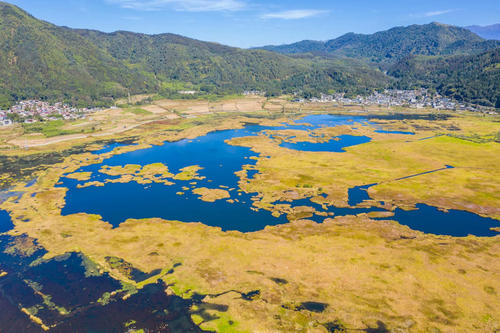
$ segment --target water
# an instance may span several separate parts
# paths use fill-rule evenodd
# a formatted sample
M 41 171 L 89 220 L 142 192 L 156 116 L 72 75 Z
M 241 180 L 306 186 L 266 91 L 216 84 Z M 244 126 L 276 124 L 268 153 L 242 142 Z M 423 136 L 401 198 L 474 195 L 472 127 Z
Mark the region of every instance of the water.
M 96 150 L 95 150 L 90 153 L 98 155 L 110 152 L 119 147 L 127 146 L 127 144 L 122 142 L 114 142 L 104 146 L 103 148 Z
M 345 151 L 344 148 L 369 142 L 372 140 L 368 137 L 364 136 L 340 135 L 342 136 L 337 137 L 337 140 L 331 140 L 327 142 L 318 143 L 304 142 L 284 142 L 279 145 L 282 147 L 301 151 L 322 152 L 341 152 Z
M 443 168 L 438 169 L 424 172 L 407 176 L 395 179 L 396 180 L 402 180 L 411 178 L 427 174 L 433 173 L 439 171 L 450 169 L 453 169 L 454 167 L 449 165 L 445 165 L 445 167 Z
M 55 326 L 50 332 L 123 332 L 142 329 L 147 332 L 162 332 L 167 327 L 176 332 L 203 332 L 192 322 L 190 309 L 193 304 L 203 305 L 202 299 L 206 296 L 196 294 L 190 299 L 167 295 L 165 291 L 167 286 L 162 282 L 151 284 L 123 300 L 126 292 L 122 290 L 123 285 L 106 273 L 100 273 L 98 267 L 94 266 L 85 256 L 79 253 L 69 253 L 47 261 L 42 259 L 46 251 L 38 246 L 31 254 L 22 255 L 6 250 L 16 243 L 25 244 L 30 242 L 26 236 L 14 237 L 0 234 L 0 268 L 8 274 L 0 278 L 0 323 L 0 330 L 7 332 L 44 332 L 39 326 L 30 321 L 27 315 L 21 312 L 19 308 L 35 309 L 37 317 L 49 326 Z M 201 309 L 196 313 L 209 322 L 212 318 L 205 310 Z M 108 302 L 97 302 L 108 297 Z M 224 312 L 225 308 L 217 308 L 217 310 Z M 210 304 L 215 308 L 218 304 Z M 117 295 L 111 296 L 112 291 Z
M 102 165 L 119 166 L 130 164 L 146 165 L 159 162 L 164 163 L 172 173 L 177 173 L 186 166 L 198 165 L 204 168 L 198 173 L 206 179 L 195 181 L 196 185 L 189 184 L 193 181 L 182 181 L 174 180 L 175 185 L 152 184 L 142 185 L 135 182 L 124 183 L 109 183 L 102 187 L 77 188 L 77 184 L 86 183 L 71 179 L 62 178 L 62 186 L 68 188 L 65 207 L 61 210 L 63 215 L 78 213 L 99 214 L 116 228 L 127 219 L 158 218 L 188 222 L 198 222 L 228 230 L 247 232 L 262 230 L 266 226 L 286 223 L 287 219 L 283 214 L 280 218 L 273 217 L 269 211 L 252 209 L 252 198 L 255 194 L 249 194 L 237 191 L 239 178 L 234 173 L 243 169 L 245 165 L 252 167 L 256 161 L 249 158 L 257 155 L 248 148 L 228 145 L 226 141 L 234 138 L 259 134 L 263 131 L 279 129 L 313 129 L 325 126 L 334 126 L 368 122 L 366 118 L 323 115 L 305 117 L 295 123 L 276 127 L 250 125 L 242 129 L 213 132 L 193 140 L 183 140 L 176 142 L 167 142 L 162 145 L 112 156 L 100 164 L 83 167 L 77 171 L 93 171 L 92 181 L 102 181 L 106 179 L 115 178 L 98 172 Z M 492 236 L 496 234 L 488 228 L 500 225 L 498 221 L 484 218 L 471 213 L 452 211 L 445 213 L 433 207 L 422 205 L 416 210 L 407 212 L 396 209 L 394 219 L 403 224 L 420 231 L 455 236 L 464 236 L 468 233 L 479 236 Z M 309 143 L 281 144 L 288 148 L 312 151 L 328 151 L 342 153 L 346 147 L 368 142 L 370 138 L 359 136 L 340 136 L 338 141 L 317 144 Z M 374 184 L 354 188 L 349 191 L 349 207 L 343 208 L 330 206 L 327 210 L 336 216 L 351 215 L 386 210 L 375 207 L 355 207 L 364 201 L 370 199 L 366 190 Z M 226 189 L 234 189 L 229 192 L 234 204 L 222 199 L 212 203 L 202 201 L 190 191 L 195 187 L 222 188 Z M 324 211 L 321 206 L 313 203 L 308 199 L 292 201 L 293 206 L 312 206 L 319 211 Z M 257 170 L 248 170 L 248 178 L 254 178 Z M 326 218 L 316 215 L 311 218 L 319 223 Z M 190 190 L 182 189 L 189 186 Z
M 327 127 L 331 127 L 345 125 L 351 125 L 355 123 L 368 123 L 367 119 L 363 117 L 357 116 L 353 116 L 331 115 L 326 114 L 322 115 L 309 115 L 301 118 L 301 119 L 294 121 L 298 124 L 305 124 L 310 125 L 314 128 Z M 309 129 L 312 127 L 308 127 L 305 129 Z
M 24 186 L 27 188 L 31 187 L 36 183 L 37 179 L 38 178 L 35 178 L 31 180 Z
M 0 210 L 0 233 L 3 233 L 8 231 L 12 229 L 14 226 L 13 224 L 10 216 L 9 213 L 3 210 Z
M 267 211 L 261 210 L 257 212 L 250 210 L 251 202 L 250 195 L 232 196 L 241 202 L 229 203 L 223 199 L 212 203 L 201 201 L 198 196 L 186 191 L 184 195 L 175 194 L 183 191 L 181 187 L 185 185 L 189 186 L 188 182 L 181 182 L 176 186 L 166 186 L 162 184 L 151 184 L 146 187 L 133 182 L 124 184 L 106 184 L 104 192 L 94 187 L 90 187 L 78 190 L 68 196 L 66 206 L 63 210 L 63 215 L 79 212 L 100 214 L 104 220 L 117 227 L 128 218 L 146 218 L 161 217 L 165 219 L 192 222 L 202 222 L 207 225 L 220 227 L 224 230 L 238 230 L 244 232 L 262 230 L 265 226 L 279 224 L 288 222 L 285 217 L 275 218 Z
M 490 228 L 500 227 L 500 221 L 494 219 L 482 217 L 476 214 L 464 211 L 454 210 L 450 210 L 446 212 L 434 207 L 423 204 L 417 204 L 414 210 L 407 211 L 397 208 L 394 211 L 394 217 L 372 218 L 375 219 L 385 219 L 394 220 L 415 230 L 438 235 L 447 235 L 457 237 L 465 237 L 469 235 L 473 235 L 481 237 L 491 237 L 499 234 Z M 319 205 L 310 201 L 309 199 L 303 199 L 294 201 L 294 205 L 299 206 L 309 206 L 313 207 L 318 211 L 332 213 L 336 216 L 356 215 L 364 213 L 377 212 L 388 212 L 384 209 L 379 207 L 353 207 L 360 204 L 365 200 L 371 200 L 366 190 L 375 184 L 352 188 L 349 191 L 349 205 L 354 205 L 351 207 L 340 207 L 330 206 L 325 210 Z M 326 218 L 318 215 L 313 215 L 310 219 L 320 223 Z
M 397 208 L 394 217 L 390 218 L 410 227 L 412 229 L 439 235 L 447 235 L 457 237 L 464 237 L 469 235 L 469 234 L 482 237 L 486 236 L 491 237 L 499 234 L 498 232 L 491 230 L 491 228 L 500 226 L 500 221 L 489 218 L 485 218 L 473 213 L 464 211 L 452 210 L 445 212 L 434 207 L 423 204 L 416 204 L 417 210 L 407 211 Z
M 348 205 L 351 206 L 356 206 L 366 200 L 370 200 L 370 198 L 367 191 L 368 188 L 373 186 L 377 184 L 370 184 L 368 185 L 359 186 L 349 189 L 348 192 Z
M 142 218 L 161 217 L 166 219 L 195 222 L 199 221 L 211 226 L 218 226 L 225 230 L 255 231 L 263 229 L 267 225 L 272 225 L 288 222 L 284 217 L 274 218 L 270 212 L 261 210 L 256 212 L 249 209 L 252 195 L 244 193 L 237 194 L 235 190 L 231 191 L 231 198 L 240 201 L 232 203 L 222 200 L 211 203 L 201 201 L 198 196 L 182 189 L 185 186 L 192 188 L 191 181 L 175 181 L 176 185 L 168 186 L 157 184 L 140 185 L 134 182 L 109 184 L 102 188 L 92 187 L 77 189 L 78 180 L 63 179 L 63 186 L 70 188 L 62 214 L 66 215 L 79 212 L 100 214 L 104 219 L 116 227 L 129 218 Z M 221 185 L 236 189 L 239 179 L 234 173 L 241 170 L 244 164 L 252 164 L 256 162 L 247 158 L 256 155 L 249 148 L 227 145 L 225 141 L 235 137 L 251 135 L 272 128 L 252 125 L 240 130 L 231 130 L 215 132 L 193 140 L 184 140 L 114 156 L 104 161 L 102 165 L 115 166 L 129 164 L 145 165 L 158 162 L 166 163 L 171 173 L 177 173 L 186 166 L 198 165 L 204 168 L 198 173 L 207 178 L 197 181 L 196 187 L 217 188 Z M 111 177 L 99 173 L 100 164 L 82 168 L 78 171 L 91 171 L 96 174 L 91 180 L 102 180 Z M 186 192 L 181 196 L 176 192 Z

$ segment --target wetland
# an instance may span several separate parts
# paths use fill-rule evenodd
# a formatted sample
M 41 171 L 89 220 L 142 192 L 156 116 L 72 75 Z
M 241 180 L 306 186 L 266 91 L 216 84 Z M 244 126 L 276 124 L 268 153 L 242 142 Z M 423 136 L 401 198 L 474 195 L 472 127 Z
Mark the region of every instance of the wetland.
M 0 318 L 12 322 L 12 332 L 64 332 L 80 326 L 85 331 L 174 332 L 178 331 L 265 332 L 399 331 L 404 332 L 434 331 L 439 332 L 493 331 L 499 327 L 498 307 L 500 199 L 499 145 L 493 139 L 500 126 L 498 119 L 465 115 L 404 113 L 400 114 L 347 112 L 343 113 L 263 113 L 202 115 L 190 118 L 149 122 L 119 135 L 40 148 L 6 153 L 5 161 L 25 160 L 27 168 L 8 166 L 5 175 L 20 175 L 16 179 L 3 178 L 6 185 L 0 206 L 0 302 L 4 310 Z
M 97 214 L 116 228 L 127 219 L 158 218 L 190 222 L 197 221 L 210 226 L 219 227 L 224 231 L 231 230 L 246 232 L 262 230 L 267 226 L 285 223 L 294 218 L 293 214 L 272 215 L 272 210 L 255 207 L 254 201 L 258 200 L 258 193 L 250 193 L 239 190 L 240 178 L 236 175 L 243 170 L 256 170 L 252 178 L 245 177 L 247 181 L 252 181 L 259 172 L 255 165 L 258 155 L 249 148 L 227 144 L 231 139 L 254 136 L 265 136 L 282 141 L 278 146 L 294 151 L 343 153 L 345 148 L 363 144 L 372 141 L 368 136 L 342 135 L 336 136 L 324 142 L 314 142 L 318 137 L 307 137 L 311 142 L 289 140 L 302 140 L 296 137 L 277 138 L 271 133 L 291 131 L 311 131 L 339 126 L 353 125 L 366 127 L 375 125 L 365 118 L 330 115 L 306 116 L 298 121 L 274 127 L 254 125 L 248 125 L 241 129 L 218 131 L 193 139 L 185 139 L 175 142 L 166 142 L 160 145 L 115 155 L 99 163 L 77 169 L 76 174 L 89 176 L 76 180 L 72 174 L 62 179 L 60 186 L 68 189 L 62 214 L 67 215 L 79 213 Z M 427 205 L 417 205 L 415 209 L 405 210 L 395 208 L 385 209 L 378 203 L 362 205 L 364 201 L 371 202 L 369 196 L 352 206 L 342 207 L 320 205 L 308 200 L 312 197 L 289 201 L 289 209 L 312 206 L 314 210 L 307 217 L 319 223 L 329 216 L 342 216 L 394 211 L 392 218 L 402 224 L 423 232 L 463 237 L 469 234 L 479 236 L 493 236 L 497 234 L 492 228 L 500 226 L 497 220 L 455 210 L 445 212 Z M 133 178 L 117 178 L 122 175 L 140 175 L 135 166 L 147 167 L 158 163 L 167 166 L 167 183 L 149 180 L 143 181 Z M 223 191 L 222 197 L 207 201 L 201 200 L 197 193 L 198 189 Z M 177 181 L 172 173 L 180 174 L 182 169 L 193 165 L 199 166 L 197 175 Z M 375 132 L 391 135 L 414 135 L 409 132 L 376 130 Z M 398 180 L 445 170 L 443 169 L 402 177 Z M 356 201 L 356 192 L 350 189 L 348 202 Z M 121 168 L 114 173 L 102 171 L 103 165 L 107 168 Z M 165 177 L 165 170 L 156 170 L 156 175 Z M 101 152 L 112 151 L 106 146 Z M 274 202 L 270 204 L 287 204 L 287 202 Z

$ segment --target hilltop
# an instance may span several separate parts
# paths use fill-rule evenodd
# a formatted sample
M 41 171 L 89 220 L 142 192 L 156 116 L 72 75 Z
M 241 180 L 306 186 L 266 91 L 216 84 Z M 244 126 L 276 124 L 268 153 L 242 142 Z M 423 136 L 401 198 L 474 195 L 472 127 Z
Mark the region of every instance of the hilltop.
M 393 76 L 398 79 L 396 86 L 402 89 L 406 89 L 414 87 L 427 87 L 434 88 L 442 94 L 460 101 L 468 101 L 483 105 L 494 106 L 500 109 L 500 48 L 483 52 L 477 55 L 442 57 L 409 56 L 396 64 L 389 69 L 388 74 Z
M 478 53 L 500 46 L 500 42 L 492 41 L 487 41 L 470 31 L 464 28 L 437 23 L 432 23 L 424 25 L 413 25 L 405 27 L 398 27 L 368 35 L 351 33 L 346 34 L 338 38 L 323 42 L 307 40 L 288 45 L 268 46 L 260 47 L 263 49 L 286 54 L 309 53 L 325 56 L 339 56 L 362 59 L 376 63 L 394 63 L 409 55 L 422 55 L 429 56 L 462 54 L 467 55 Z
M 172 34 L 148 35 L 122 31 L 111 33 L 87 30 L 78 30 L 54 25 L 37 19 L 15 6 L 0 1 L 0 107 L 21 99 L 33 98 L 50 99 L 63 99 L 75 104 L 87 105 L 92 103 L 109 104 L 118 97 L 142 93 L 158 93 L 168 96 L 181 89 L 193 89 L 205 94 L 217 94 L 240 93 L 244 90 L 263 90 L 272 95 L 295 91 L 342 90 L 360 93 L 372 90 L 388 81 L 384 74 L 362 63 L 348 60 L 300 59 L 261 50 L 246 50 L 192 39 Z
M 500 42 L 484 39 L 466 29 L 437 23 L 399 27 L 369 35 L 351 33 L 326 42 L 304 41 L 289 45 L 275 46 L 247 50 L 193 39 L 169 33 L 152 35 L 123 31 L 110 33 L 57 26 L 37 19 L 16 6 L 0 1 L 0 109 L 5 108 L 20 100 L 31 99 L 66 102 L 75 106 L 110 106 L 118 99 L 129 94 L 155 94 L 171 98 L 189 98 L 177 92 L 185 90 L 197 92 L 194 96 L 208 98 L 254 90 L 265 92 L 268 97 L 286 94 L 298 94 L 304 97 L 316 96 L 322 93 L 345 93 L 351 96 L 364 95 L 387 88 L 402 87 L 429 87 L 444 95 L 489 106 L 495 105 L 500 94 L 497 82 L 499 69 L 496 57 L 480 55 L 500 47 Z M 407 66 L 415 56 L 419 66 Z M 462 71 L 457 64 L 467 64 L 467 71 Z M 417 67 L 424 72 L 413 73 Z M 425 73 L 432 67 L 432 73 Z
M 500 41 L 500 24 L 494 24 L 492 25 L 484 26 L 480 26 L 476 25 L 465 27 L 467 29 L 475 33 L 485 39 L 488 39 Z

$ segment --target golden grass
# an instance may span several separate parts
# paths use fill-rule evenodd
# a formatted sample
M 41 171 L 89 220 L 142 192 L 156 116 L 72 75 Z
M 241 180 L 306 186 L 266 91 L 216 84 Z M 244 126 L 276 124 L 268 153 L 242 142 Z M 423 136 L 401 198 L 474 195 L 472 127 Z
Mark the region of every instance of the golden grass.
M 228 191 L 220 189 L 211 189 L 204 187 L 200 187 L 202 188 L 195 188 L 192 192 L 195 194 L 200 195 L 200 199 L 203 201 L 210 202 L 214 202 L 218 200 L 230 198 L 230 195 Z
M 438 128 L 421 130 L 402 122 L 389 124 L 394 128 L 405 127 L 417 131 L 415 137 L 375 133 L 368 126 L 355 129 L 351 127 L 317 130 L 326 138 L 346 133 L 371 136 L 373 142 L 348 148 L 346 153 L 299 152 L 279 147 L 279 142 L 265 135 L 231 140 L 231 144 L 247 146 L 260 154 L 255 167 L 259 172 L 252 181 L 246 178 L 246 171 L 240 172 L 240 189 L 259 193 L 256 205 L 291 217 L 294 222 L 251 233 L 227 232 L 198 223 L 188 223 L 158 219 L 128 220 L 115 229 L 96 215 L 80 214 L 61 216 L 66 189 L 54 187 L 61 177 L 73 173 L 82 166 L 98 163 L 115 154 L 147 147 L 151 144 L 199 136 L 218 129 L 239 128 L 249 121 L 265 124 L 278 124 L 286 119 L 270 120 L 212 115 L 170 123 L 149 123 L 133 129 L 127 135 L 137 135 L 139 145 L 118 148 L 109 153 L 98 155 L 87 153 L 72 155 L 41 173 L 36 184 L 29 188 L 21 188 L 26 193 L 18 201 L 8 200 L 0 206 L 11 214 L 15 227 L 10 233 L 14 235 L 28 234 L 47 250 L 46 259 L 72 251 L 81 251 L 117 279 L 141 287 L 106 261 L 107 256 L 119 257 L 147 273 L 159 268 L 163 272 L 147 281 L 165 280 L 170 286 L 167 291 L 186 297 L 194 293 L 206 294 L 205 302 L 229 306 L 227 312 L 209 310 L 217 319 L 199 324 L 206 329 L 243 332 L 326 332 L 326 323 L 336 321 L 350 329 L 374 329 L 379 321 L 392 331 L 427 332 L 493 332 L 499 328 L 500 288 L 500 236 L 488 238 L 435 236 L 413 231 L 392 221 L 375 221 L 365 215 L 329 219 L 322 224 L 299 219 L 312 212 L 309 207 L 272 206 L 276 200 L 310 197 L 323 204 L 347 205 L 347 189 L 353 186 L 381 182 L 369 192 L 377 200 L 390 200 L 389 205 L 410 205 L 420 202 L 446 208 L 452 203 L 455 207 L 495 217 L 499 206 L 499 145 L 493 142 L 479 143 L 448 137 L 417 141 L 429 134 L 440 133 L 446 124 L 437 124 Z M 199 166 L 186 167 L 178 175 L 171 175 L 166 165 L 155 164 L 146 166 L 105 167 L 102 171 L 121 176 L 148 178 L 159 174 L 176 179 L 190 180 L 198 178 Z M 463 117 L 454 120 L 466 135 L 476 132 L 485 139 L 489 135 L 488 120 Z M 322 313 L 300 309 L 301 302 L 318 302 L 329 304 Z M 441 168 L 447 163 L 458 167 L 395 182 L 404 176 Z M 252 300 L 245 300 L 240 294 L 260 290 Z M 162 275 L 178 263 L 173 274 Z M 194 320 L 199 320 L 193 308 Z

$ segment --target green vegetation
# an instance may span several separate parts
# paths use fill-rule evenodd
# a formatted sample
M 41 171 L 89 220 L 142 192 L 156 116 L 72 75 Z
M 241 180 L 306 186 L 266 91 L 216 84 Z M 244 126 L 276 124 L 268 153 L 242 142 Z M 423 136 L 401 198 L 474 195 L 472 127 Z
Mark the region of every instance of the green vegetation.
M 343 92 L 350 96 L 366 94 L 389 87 L 431 87 L 448 96 L 489 106 L 500 106 L 498 82 L 498 49 L 500 42 L 484 40 L 467 29 L 435 23 L 395 28 L 370 35 L 348 34 L 327 42 L 305 41 L 290 45 L 263 47 L 267 50 L 246 50 L 195 40 L 172 34 L 148 35 L 121 31 L 113 33 L 59 27 L 36 19 L 17 7 L 0 2 L 0 108 L 5 108 L 18 100 L 33 98 L 64 101 L 77 106 L 110 106 L 118 99 L 133 94 L 154 94 L 173 99 L 194 99 L 203 98 L 211 100 L 230 94 L 238 94 L 246 90 L 264 90 L 268 97 L 296 93 L 308 98 L 324 93 Z M 427 59 L 420 57 L 455 56 L 461 57 Z M 194 91 L 194 94 L 181 94 L 182 90 Z M 498 48 L 494 51 L 478 54 Z M 390 75 L 383 74 L 388 70 Z
M 434 57 L 411 56 L 399 62 L 390 69 L 389 73 L 399 79 L 395 85 L 398 88 L 405 89 L 409 89 L 417 87 L 424 87 L 433 89 L 441 94 L 460 101 L 465 101 L 500 108 L 500 48 L 497 49 L 484 52 L 478 55 L 470 56 Z
M 410 55 L 429 55 L 427 56 L 462 54 L 474 54 L 500 46 L 500 42 L 494 41 L 487 41 L 468 30 L 464 28 L 436 23 L 422 25 L 413 25 L 406 27 L 398 27 L 368 35 L 351 33 L 346 34 L 336 39 L 325 42 L 309 41 L 304 41 L 289 45 L 271 46 L 265 46 L 263 49 L 279 52 L 285 54 L 310 53 L 326 56 L 339 56 L 362 59 L 375 63 L 394 63 Z
M 151 74 L 145 73 L 116 60 L 85 39 L 74 33 L 71 29 L 55 26 L 46 22 L 38 20 L 16 7 L 5 3 L 0 3 L 0 62 L 0 71 L 2 75 L 0 82 L 1 100 L 13 101 L 35 97 L 48 100 L 61 99 L 70 102 L 75 105 L 111 105 L 111 98 L 125 95 L 129 89 L 131 93 L 139 93 L 154 86 L 155 82 Z
M 22 124 L 24 130 L 26 134 L 33 133 L 42 133 L 46 137 L 52 137 L 62 135 L 75 134 L 87 132 L 89 131 L 84 129 L 76 130 L 66 130 L 62 128 L 65 123 L 63 120 L 54 120 L 56 121 L 38 122 L 29 124 L 25 123 Z
M 95 31 L 79 30 L 56 26 L 36 19 L 20 9 L 6 3 L 0 3 L 0 71 L 2 75 L 0 79 L 0 105 L 7 106 L 17 100 L 32 98 L 47 100 L 63 100 L 74 105 L 111 105 L 115 99 L 131 94 L 156 93 L 166 97 L 194 98 L 188 95 L 179 95 L 178 90 L 193 90 L 198 92 L 197 96 L 217 96 L 241 92 L 245 90 L 254 89 L 269 91 L 271 95 L 301 91 L 320 91 L 337 90 L 355 93 L 365 93 L 387 83 L 387 79 L 382 72 L 351 60 L 304 59 L 292 58 L 263 50 L 245 50 L 212 43 L 203 42 L 171 34 L 151 35 L 122 32 L 108 34 Z
M 487 41 L 468 30 L 463 28 L 435 23 L 425 25 L 414 25 L 406 27 L 399 27 L 369 35 L 365 35 L 350 33 L 333 40 L 325 42 L 304 41 L 289 45 L 273 46 L 267 46 L 263 49 L 289 54 L 311 53 L 315 55 L 329 58 L 334 57 L 345 57 L 364 60 L 373 65 L 388 71 L 388 75 L 397 79 L 391 86 L 400 89 L 410 89 L 423 87 L 433 89 L 443 95 L 462 101 L 500 108 L 500 41 Z
M 127 112 L 129 112 L 138 115 L 151 115 L 152 113 L 152 112 L 139 108 L 128 108 L 124 110 Z
M 373 88 L 378 85 L 377 80 L 383 80 L 383 75 L 365 66 L 361 70 L 347 61 L 331 61 L 323 59 L 295 59 L 260 50 L 245 50 L 224 46 L 219 44 L 202 42 L 171 34 L 164 34 L 151 36 L 126 32 L 107 34 L 95 31 L 77 30 L 79 34 L 105 50 L 115 58 L 151 72 L 161 81 L 158 85 L 158 91 L 169 98 L 178 97 L 179 85 L 172 86 L 171 81 L 185 83 L 183 89 L 193 89 L 203 94 L 237 93 L 247 89 L 257 89 L 269 91 L 273 94 L 278 94 L 300 90 L 321 88 L 325 90 L 336 88 L 355 89 L 356 81 L 353 77 L 367 76 L 361 85 L 367 85 Z

